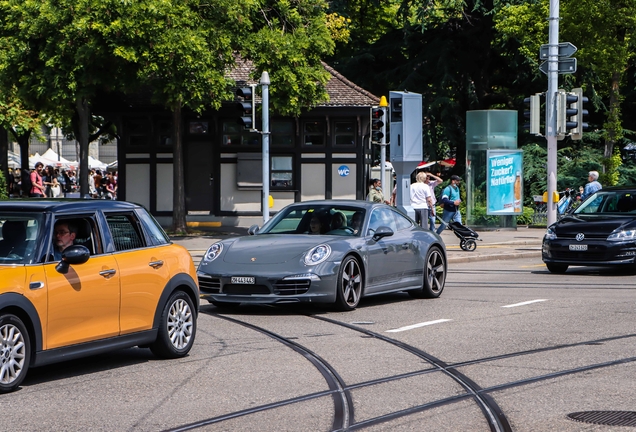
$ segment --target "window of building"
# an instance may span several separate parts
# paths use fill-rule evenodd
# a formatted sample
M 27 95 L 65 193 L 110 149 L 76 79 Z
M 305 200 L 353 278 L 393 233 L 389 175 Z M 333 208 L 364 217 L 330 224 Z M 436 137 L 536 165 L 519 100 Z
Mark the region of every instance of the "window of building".
M 255 132 L 251 132 L 245 129 L 235 121 L 223 121 L 223 129 L 222 144 L 225 146 L 262 146 L 261 135 Z
M 271 133 L 270 144 L 274 147 L 294 147 L 294 122 L 289 121 L 276 120 L 278 121 L 272 121 L 271 126 Z
M 150 145 L 151 124 L 149 118 L 126 118 L 123 123 L 124 135 L 126 138 L 126 145 L 132 147 L 146 147 Z
M 355 127 L 353 121 L 337 121 L 334 125 L 334 144 L 337 146 L 351 146 L 355 145 Z
M 209 122 L 207 121 L 194 120 L 189 122 L 188 127 L 188 133 L 194 135 L 205 135 L 209 133 Z
M 157 129 L 159 137 L 159 146 L 172 146 L 172 121 L 168 119 L 159 119 L 157 122 Z
M 325 142 L 325 130 L 326 130 L 324 121 L 308 121 L 303 124 L 303 142 L 305 146 L 324 146 Z
M 271 187 L 280 188 L 291 188 L 293 185 L 293 161 L 292 156 L 272 156 L 270 169 Z

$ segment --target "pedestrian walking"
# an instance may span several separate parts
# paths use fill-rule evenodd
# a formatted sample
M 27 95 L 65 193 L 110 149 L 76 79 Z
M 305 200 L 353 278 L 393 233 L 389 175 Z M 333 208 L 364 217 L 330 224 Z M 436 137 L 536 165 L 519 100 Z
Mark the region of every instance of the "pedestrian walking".
M 415 212 L 415 221 L 423 228 L 428 228 L 428 218 L 429 210 L 433 205 L 430 188 L 427 182 L 427 175 L 423 172 L 419 172 L 416 176 L 416 182 L 410 185 L 410 196 L 411 206 Z
M 440 200 L 443 206 L 442 220 L 444 221 L 437 230 L 438 235 L 446 228 L 447 223 L 451 221 L 451 219 L 461 224 L 461 215 L 459 210 L 459 206 L 461 202 L 459 184 L 461 182 L 461 178 L 455 174 L 451 176 L 450 184 L 444 189 Z
M 599 190 L 602 189 L 602 185 L 598 181 L 599 173 L 596 171 L 590 171 L 588 174 L 588 178 L 589 182 L 585 185 L 584 190 L 581 196 L 582 201 Z

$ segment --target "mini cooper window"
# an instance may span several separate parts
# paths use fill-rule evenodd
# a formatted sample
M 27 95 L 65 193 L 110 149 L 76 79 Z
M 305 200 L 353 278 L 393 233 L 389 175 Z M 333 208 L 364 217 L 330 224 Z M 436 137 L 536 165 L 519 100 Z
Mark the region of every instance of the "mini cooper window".
M 138 214 L 146 230 L 154 245 L 160 245 L 169 244 L 170 241 L 167 235 L 160 226 L 154 218 L 154 217 L 144 210 L 139 210 Z
M 89 251 L 91 256 L 99 253 L 99 245 L 97 231 L 95 223 L 92 218 L 87 217 L 85 218 L 57 218 L 54 224 L 51 243 L 45 261 L 50 262 L 60 262 L 62 253 L 65 248 L 72 245 L 78 245 L 85 246 Z
M 36 244 L 36 240 L 41 237 L 41 230 L 43 219 L 42 215 L 37 215 L 13 213 L 0 214 L 0 265 L 13 264 L 29 264 L 33 262 Z
M 116 250 L 121 251 L 142 248 L 146 246 L 144 239 L 139 229 L 139 226 L 136 220 L 132 214 L 126 214 L 108 215 L 107 213 L 106 218 L 113 240 Z

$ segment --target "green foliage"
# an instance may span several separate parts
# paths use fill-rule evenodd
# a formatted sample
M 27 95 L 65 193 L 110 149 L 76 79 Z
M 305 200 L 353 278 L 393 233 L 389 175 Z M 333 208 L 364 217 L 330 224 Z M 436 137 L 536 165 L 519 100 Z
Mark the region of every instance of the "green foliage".
M 517 216 L 517 225 L 531 225 L 532 223 L 532 216 L 534 215 L 534 211 L 533 208 L 524 205 L 522 214 Z
M 618 184 L 620 175 L 619 168 L 622 164 L 622 160 L 621 156 L 620 151 L 617 147 L 614 147 L 613 154 L 610 158 L 603 158 L 603 164 L 605 168 L 605 172 L 600 174 L 599 179 L 600 183 L 605 186 L 614 186 Z
M 9 199 L 8 186 L 5 177 L 4 173 L 1 169 L 0 172 L 0 200 L 7 200 Z

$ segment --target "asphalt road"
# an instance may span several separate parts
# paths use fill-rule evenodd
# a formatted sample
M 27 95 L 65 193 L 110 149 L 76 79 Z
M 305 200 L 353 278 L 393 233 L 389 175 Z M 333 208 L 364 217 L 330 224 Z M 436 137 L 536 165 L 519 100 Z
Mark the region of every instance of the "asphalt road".
M 496 261 L 451 263 L 445 292 L 437 300 L 415 300 L 402 293 L 364 300 L 356 311 L 340 314 L 321 307 L 244 307 L 222 311 L 211 305 L 202 304 L 196 343 L 189 357 L 170 361 L 155 359 L 148 349 L 128 349 L 106 355 L 33 369 L 18 392 L 0 396 L 4 419 L 0 431 L 133 431 L 188 430 L 225 431 L 315 431 L 346 430 L 397 431 L 478 431 L 501 430 L 528 431 L 604 431 L 629 429 L 575 422 L 566 415 L 586 410 L 634 411 L 636 398 L 636 318 L 634 312 L 636 297 L 633 274 L 595 269 L 569 271 L 564 275 L 550 275 L 537 257 Z

